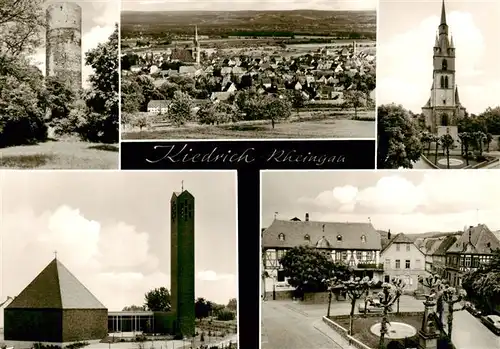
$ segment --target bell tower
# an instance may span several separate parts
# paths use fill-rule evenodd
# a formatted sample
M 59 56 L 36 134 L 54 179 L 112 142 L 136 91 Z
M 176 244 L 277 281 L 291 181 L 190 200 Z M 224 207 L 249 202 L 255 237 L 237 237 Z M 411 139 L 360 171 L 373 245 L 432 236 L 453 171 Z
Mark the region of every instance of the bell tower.
M 457 122 L 459 118 L 464 117 L 466 113 L 465 108 L 461 106 L 458 94 L 458 88 L 456 82 L 455 60 L 456 60 L 453 38 L 449 33 L 449 29 L 446 18 L 446 13 L 445 2 L 443 0 L 442 4 L 440 21 L 436 35 L 433 50 L 433 79 L 431 87 L 431 95 L 426 105 L 422 108 L 422 112 L 425 117 L 425 123 L 431 132 L 440 136 L 447 133 L 451 135 L 454 139 L 458 138 Z

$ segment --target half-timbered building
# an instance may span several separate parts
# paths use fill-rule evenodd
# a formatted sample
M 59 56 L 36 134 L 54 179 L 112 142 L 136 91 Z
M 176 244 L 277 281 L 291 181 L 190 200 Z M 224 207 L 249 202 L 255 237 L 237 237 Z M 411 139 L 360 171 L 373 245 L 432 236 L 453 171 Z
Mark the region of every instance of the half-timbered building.
M 463 231 L 464 232 L 450 248 L 446 252 L 446 270 L 445 275 L 451 286 L 460 286 L 462 282 L 462 278 L 465 273 L 469 271 L 475 271 L 482 264 L 488 263 L 491 260 L 493 251 L 500 248 L 500 242 L 497 237 L 493 234 L 487 226 L 482 223 L 475 227 L 471 226 Z
M 302 245 L 311 246 L 324 252 L 335 262 L 341 262 L 351 266 L 358 276 L 367 276 L 381 280 L 384 266 L 380 262 L 380 253 L 381 247 L 380 236 L 371 223 L 327 222 L 310 221 L 307 212 L 303 221 L 297 218 L 286 220 L 275 219 L 269 227 L 262 232 L 262 290 L 267 296 L 272 295 L 273 298 L 280 297 L 278 293 L 293 290 L 288 284 L 281 265 L 280 260 L 289 249 Z

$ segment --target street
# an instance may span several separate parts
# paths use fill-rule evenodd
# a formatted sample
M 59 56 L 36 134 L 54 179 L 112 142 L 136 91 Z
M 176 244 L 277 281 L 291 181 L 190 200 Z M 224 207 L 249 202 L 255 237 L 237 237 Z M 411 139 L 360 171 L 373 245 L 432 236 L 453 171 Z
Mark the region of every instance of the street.
M 339 345 L 342 339 L 321 320 L 324 315 L 324 306 L 320 315 L 316 310 L 310 314 L 298 310 L 293 306 L 291 301 L 266 301 L 262 303 L 262 344 L 261 349 L 344 349 L 349 347 Z
M 480 319 L 473 316 L 467 311 L 458 311 L 453 314 L 454 321 L 453 319 L 452 339 L 453 343 L 457 349 L 487 349 L 500 348 L 500 336 L 497 336 L 481 323 Z

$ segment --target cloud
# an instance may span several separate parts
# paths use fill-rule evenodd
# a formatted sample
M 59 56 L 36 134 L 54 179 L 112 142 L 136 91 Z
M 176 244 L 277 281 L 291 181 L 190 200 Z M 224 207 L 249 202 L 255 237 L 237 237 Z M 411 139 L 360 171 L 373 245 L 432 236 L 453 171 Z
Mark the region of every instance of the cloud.
M 419 112 L 430 96 L 430 90 L 432 82 L 432 50 L 440 17 L 433 16 L 424 19 L 413 29 L 384 40 L 379 40 L 377 51 L 378 59 L 377 82 L 378 86 L 377 91 L 378 104 L 393 103 L 398 103 L 415 112 Z M 453 11 L 446 16 L 456 49 L 456 77 L 462 104 L 466 106 L 470 112 L 479 113 L 496 100 L 494 96 L 499 94 L 498 84 L 493 82 L 485 84 L 484 58 L 486 43 L 477 23 L 471 14 L 463 12 Z M 384 33 L 380 33 L 379 37 L 383 37 Z
M 104 225 L 85 216 L 77 209 L 67 206 L 61 206 L 56 209 L 36 215 L 32 210 L 20 209 L 13 212 L 3 211 L 1 227 L 3 244 L 2 249 L 3 268 L 2 273 L 3 280 L 1 293 L 3 297 L 17 295 L 50 261 L 56 250 L 58 259 L 104 304 L 111 310 L 120 310 L 125 306 L 143 303 L 144 293 L 153 288 L 170 285 L 170 276 L 159 271 L 157 257 L 151 254 L 149 238 L 149 234 L 137 231 L 134 227 L 123 222 L 110 223 Z
M 231 274 L 218 274 L 214 271 L 210 270 L 204 270 L 206 271 L 201 271 L 197 273 L 197 277 L 199 280 L 206 281 L 216 281 L 228 279 L 233 279 L 235 275 Z
M 497 221 L 500 211 L 497 201 L 500 196 L 500 188 L 497 184 L 498 179 L 497 173 L 493 171 L 433 171 L 425 174 L 419 183 L 415 183 L 405 178 L 404 174 L 393 174 L 382 177 L 372 186 L 361 189 L 350 185 L 324 191 L 312 198 L 305 197 L 298 199 L 299 204 L 314 208 L 314 220 L 335 221 L 366 221 L 367 214 L 377 229 L 389 229 L 395 227 L 406 232 L 419 232 L 439 230 L 449 231 L 462 228 L 466 225 L 473 225 L 480 221 L 492 225 L 492 229 L 500 229 L 500 225 Z

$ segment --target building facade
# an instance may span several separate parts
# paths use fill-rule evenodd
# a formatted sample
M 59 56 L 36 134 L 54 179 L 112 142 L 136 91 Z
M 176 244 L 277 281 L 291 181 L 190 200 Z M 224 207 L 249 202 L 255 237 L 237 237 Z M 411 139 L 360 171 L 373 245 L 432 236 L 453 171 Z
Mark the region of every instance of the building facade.
M 335 262 L 340 262 L 352 267 L 358 276 L 368 276 L 375 279 L 382 279 L 382 267 L 379 254 L 381 247 L 379 234 L 370 223 L 345 223 L 309 221 L 309 214 L 306 213 L 304 222 L 297 218 L 288 221 L 275 219 L 269 227 L 262 232 L 262 292 L 266 297 L 280 297 L 279 292 L 289 292 L 294 289 L 287 283 L 280 260 L 289 249 L 303 245 L 314 247 L 328 255 Z
M 400 233 L 392 238 L 380 253 L 384 266 L 384 281 L 388 282 L 394 277 L 402 279 L 405 283 L 404 291 L 412 291 L 418 289 L 418 277 L 425 274 L 425 254 L 416 246 L 412 240 L 402 233 Z
M 187 190 L 183 190 L 179 193 L 174 193 L 171 198 L 171 292 L 172 312 L 175 318 L 174 325 L 174 330 L 177 335 L 192 337 L 195 333 L 195 243 L 194 239 L 195 235 L 195 201 L 193 196 Z
M 487 263 L 491 260 L 493 251 L 500 248 L 500 242 L 496 236 L 491 232 L 487 226 L 480 223 L 477 227 L 471 226 L 464 230 L 463 234 L 452 244 L 446 252 L 446 259 L 445 276 L 451 286 L 456 287 L 461 286 L 463 276 L 466 272 L 475 271 L 481 265 Z
M 446 21 L 446 12 L 444 0 L 443 0 L 441 12 L 441 19 L 438 28 L 438 34 L 435 39 L 435 44 L 433 50 L 433 80 L 431 88 L 431 95 L 427 103 L 422 109 L 422 113 L 425 119 L 425 125 L 433 133 L 439 136 L 445 134 L 449 134 L 456 140 L 458 140 L 458 132 L 457 121 L 466 115 L 466 110 L 460 103 L 456 79 L 455 60 L 456 58 L 453 37 L 449 35 L 449 28 Z

